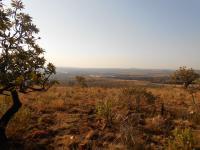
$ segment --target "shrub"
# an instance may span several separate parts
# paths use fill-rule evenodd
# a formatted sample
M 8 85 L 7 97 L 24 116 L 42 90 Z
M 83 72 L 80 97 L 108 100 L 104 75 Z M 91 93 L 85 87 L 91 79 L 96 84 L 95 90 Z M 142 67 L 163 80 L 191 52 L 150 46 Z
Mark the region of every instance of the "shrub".
M 76 76 L 76 80 L 78 84 L 82 87 L 87 87 L 88 85 L 87 86 L 85 77 L 80 76 Z
M 133 99 L 134 100 L 135 100 L 136 107 L 136 111 L 139 111 L 140 109 L 140 102 L 143 100 L 149 104 L 151 104 L 155 102 L 156 98 L 152 93 L 147 91 L 146 89 L 142 88 L 137 88 L 133 87 L 135 88 L 126 88 L 122 89 L 122 98 L 125 98 L 126 99 L 128 104 L 128 108 L 131 109 Z
M 141 116 L 137 114 L 132 114 L 132 115 L 128 117 L 124 120 L 122 122 L 120 126 L 121 139 L 120 137 L 121 142 L 125 145 L 127 149 L 145 149 L 141 147 L 141 142 L 142 142 L 139 136 L 141 134 L 139 130 L 138 131 L 138 126 L 141 119 Z
M 184 129 L 179 129 L 177 128 L 172 131 L 172 136 L 170 140 L 169 138 L 168 144 L 166 149 L 171 150 L 175 150 L 179 149 L 186 150 L 190 150 L 194 148 L 195 140 L 193 135 L 191 129 L 188 128 Z
M 113 115 L 114 117 L 113 110 L 113 103 L 110 99 L 106 99 L 97 103 L 96 108 L 97 115 L 104 118 L 105 119 L 108 126 L 111 126 L 113 122 Z
M 172 76 L 172 80 L 176 82 L 176 83 L 183 84 L 185 88 L 188 88 L 189 85 L 193 83 L 195 83 L 193 82 L 199 78 L 199 74 L 196 73 L 192 68 L 188 68 L 184 66 L 182 67 L 180 67 L 178 71 L 177 69 L 174 74 Z

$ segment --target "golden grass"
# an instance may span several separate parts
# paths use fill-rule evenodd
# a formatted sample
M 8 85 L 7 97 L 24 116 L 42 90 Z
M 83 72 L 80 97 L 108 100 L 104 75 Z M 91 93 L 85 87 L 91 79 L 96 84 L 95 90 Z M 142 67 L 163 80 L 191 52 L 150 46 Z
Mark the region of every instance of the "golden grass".
M 121 92 L 121 88 L 110 88 L 92 87 L 84 88 L 78 87 L 56 86 L 45 92 L 41 92 L 31 93 L 27 95 L 20 95 L 24 106 L 22 108 L 11 121 L 7 130 L 10 138 L 18 138 L 34 145 L 42 145 L 47 148 L 58 149 L 63 149 L 73 147 L 80 148 L 81 141 L 86 141 L 86 146 L 96 146 L 96 148 L 118 148 L 124 149 L 127 145 L 123 138 L 130 136 L 125 134 L 134 134 L 131 125 L 136 122 L 131 122 L 125 129 L 130 129 L 130 132 L 121 132 L 121 125 L 127 121 L 131 117 L 135 117 L 131 111 L 128 111 L 124 104 L 123 97 L 119 99 Z M 193 110 L 192 96 L 186 91 L 179 87 L 161 86 L 163 87 L 146 87 L 148 91 L 150 91 L 157 97 L 156 102 L 156 113 L 150 116 L 149 111 L 153 111 L 145 107 L 141 110 L 142 118 L 139 114 L 139 122 L 145 122 L 140 125 L 142 127 L 134 127 L 137 131 L 138 136 L 133 136 L 135 140 L 139 139 L 140 143 L 148 148 L 162 148 L 162 147 L 167 139 L 168 134 L 170 134 L 171 126 L 176 127 L 192 128 L 195 127 L 194 133 L 195 137 L 199 137 L 199 131 L 200 129 L 196 123 L 192 121 L 192 117 L 190 116 L 191 109 Z M 105 100 L 103 99 L 110 99 L 114 104 L 112 109 L 114 116 L 113 126 L 109 127 L 106 127 L 104 118 L 99 118 L 96 111 L 96 107 L 99 101 Z M 0 114 L 2 115 L 7 109 L 11 103 L 11 98 L 0 97 Z M 90 131 L 98 129 L 98 134 L 91 137 L 88 141 L 85 138 Z M 165 103 L 166 116 L 162 117 L 160 115 L 160 108 L 162 103 Z M 198 105 L 200 101 L 200 91 L 195 96 Z M 37 131 L 41 134 L 45 136 L 33 136 Z M 145 142 L 147 136 L 152 143 Z M 167 127 L 169 127 L 169 132 L 163 130 Z M 159 139 L 156 144 L 152 141 Z M 141 132 L 140 128 L 144 129 Z

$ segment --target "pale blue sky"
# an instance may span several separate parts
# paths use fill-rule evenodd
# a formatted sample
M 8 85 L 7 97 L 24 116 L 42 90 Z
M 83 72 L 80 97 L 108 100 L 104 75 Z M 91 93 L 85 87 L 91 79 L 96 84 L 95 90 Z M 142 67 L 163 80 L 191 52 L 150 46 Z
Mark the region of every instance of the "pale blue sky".
M 40 28 L 41 44 L 46 51 L 47 58 L 57 66 L 86 67 L 114 67 L 153 68 L 175 68 L 184 65 L 198 69 L 200 69 L 200 0 L 23 0 L 27 10 L 34 19 L 35 24 Z

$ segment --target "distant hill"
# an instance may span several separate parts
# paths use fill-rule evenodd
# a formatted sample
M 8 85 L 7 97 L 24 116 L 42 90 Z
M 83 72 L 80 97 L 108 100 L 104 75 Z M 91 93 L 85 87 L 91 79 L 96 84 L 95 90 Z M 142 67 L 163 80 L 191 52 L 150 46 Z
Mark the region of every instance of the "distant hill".
M 88 78 L 104 78 L 111 79 L 130 80 L 134 80 L 149 81 L 153 83 L 169 83 L 170 81 L 170 75 L 176 70 L 164 69 L 142 69 L 130 68 L 126 69 L 122 68 L 78 68 L 62 67 L 58 67 L 57 69 L 57 73 L 55 76 L 56 79 L 62 81 L 66 82 L 64 81 L 74 80 L 74 77 L 77 76 L 84 76 Z M 200 73 L 199 69 L 197 72 Z
M 55 77 L 55 78 L 59 80 L 64 81 L 74 78 L 74 77 L 79 75 L 82 76 L 94 78 L 109 78 L 127 80 L 144 80 L 151 81 L 159 78 L 159 82 L 161 77 L 162 79 L 162 80 L 167 78 L 172 74 L 174 70 L 156 69 L 138 69 L 132 68 L 128 69 L 118 68 L 70 68 L 58 67 L 57 69 L 57 73 Z
M 118 68 L 70 68 L 58 67 L 57 69 L 57 73 L 60 74 L 68 74 L 69 76 L 74 75 L 91 75 L 104 76 L 108 76 L 113 75 L 111 76 L 120 75 L 127 75 L 144 76 L 150 76 L 148 77 L 157 76 L 167 76 L 171 74 L 175 70 L 159 69 L 138 69 L 132 68 L 128 69 Z

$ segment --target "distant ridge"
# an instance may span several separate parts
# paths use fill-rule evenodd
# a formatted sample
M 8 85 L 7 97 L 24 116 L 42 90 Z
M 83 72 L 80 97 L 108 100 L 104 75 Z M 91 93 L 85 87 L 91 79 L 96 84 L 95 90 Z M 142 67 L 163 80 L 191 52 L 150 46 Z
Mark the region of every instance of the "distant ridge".
M 135 75 L 142 75 L 149 76 L 156 75 L 160 74 L 161 76 L 166 75 L 170 75 L 170 74 L 175 71 L 171 69 L 147 69 L 129 68 L 82 68 L 64 67 L 57 67 L 57 73 L 71 74 L 75 74 L 90 75 L 90 74 L 97 75 L 101 74 L 103 75 L 114 74 L 118 74 Z

